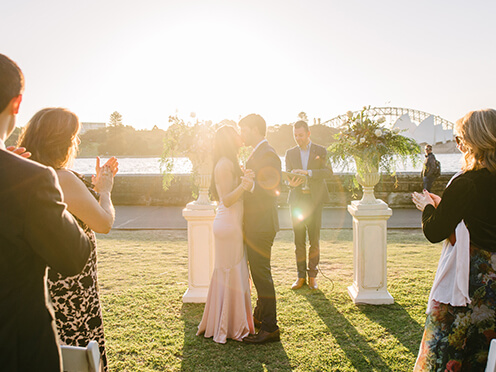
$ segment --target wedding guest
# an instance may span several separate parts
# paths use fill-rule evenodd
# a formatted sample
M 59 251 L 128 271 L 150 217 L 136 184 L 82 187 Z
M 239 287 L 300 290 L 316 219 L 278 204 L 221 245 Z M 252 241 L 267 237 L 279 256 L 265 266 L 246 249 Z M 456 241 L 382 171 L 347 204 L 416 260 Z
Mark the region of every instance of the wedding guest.
M 31 159 L 56 170 L 67 208 L 73 215 L 91 242 L 91 254 L 82 272 L 74 276 L 66 276 L 53 267 L 48 270 L 48 285 L 56 317 L 56 322 L 61 342 L 66 345 L 86 347 L 90 340 L 97 341 L 100 348 L 104 369 L 108 371 L 102 315 L 98 290 L 96 241 L 94 232 L 108 233 L 113 225 L 115 214 L 111 199 L 111 192 L 114 177 L 118 170 L 117 158 L 112 157 L 101 168 L 99 158 L 97 158 L 96 174 L 93 178 L 93 183 L 89 183 L 81 176 L 69 169 L 76 155 L 78 149 L 80 124 L 78 117 L 68 110 L 61 108 L 46 108 L 36 113 L 24 128 L 18 143 L 32 153 Z
M 496 292 L 495 288 L 496 270 L 496 110 L 490 109 L 470 112 L 457 122 L 454 129 L 458 146 L 463 155 L 462 173 L 453 178 L 444 192 L 442 198 L 426 191 L 422 194 L 414 193 L 413 200 L 418 209 L 422 211 L 422 224 L 424 233 L 429 241 L 436 243 L 448 238 L 441 258 L 443 265 L 439 265 L 429 302 L 424 333 L 414 371 L 484 371 L 490 342 L 496 335 Z M 443 258 L 456 252 L 455 261 L 447 261 Z M 452 278 L 446 282 L 445 277 Z M 438 275 L 441 270 L 444 275 Z
M 62 371 L 60 353 L 49 300 L 46 296 L 46 271 L 47 265 L 66 275 L 74 275 L 80 272 L 87 261 L 90 251 L 90 241 L 67 210 L 62 197 L 56 174 L 52 169 L 17 155 L 21 153 L 6 151 L 5 141 L 14 130 L 17 116 L 22 98 L 24 83 L 24 77 L 19 67 L 10 59 L 0 53 L 0 269 L 0 371 L 38 371 L 45 372 Z
M 327 161 L 327 152 L 325 147 L 313 143 L 310 139 L 310 132 L 307 122 L 299 121 L 294 124 L 294 138 L 297 146 L 287 150 L 285 158 L 286 171 L 306 176 L 307 184 L 303 183 L 301 178 L 294 178 L 289 182 L 290 190 L 288 201 L 290 206 L 294 237 L 297 274 L 297 279 L 293 284 L 291 288 L 295 290 L 301 288 L 305 283 L 308 274 L 308 287 L 313 290 L 318 289 L 317 280 L 318 267 L 320 255 L 320 233 L 322 217 L 322 205 L 330 201 L 325 180 L 332 175 L 331 165 Z M 308 252 L 308 268 L 306 257 L 306 245 L 307 233 L 310 245 Z
M 233 126 L 223 126 L 215 133 L 213 153 L 214 167 L 212 178 L 211 194 L 219 203 L 213 225 L 215 245 L 215 265 L 210 284 L 202 320 L 198 327 L 198 335 L 202 334 L 206 337 L 212 337 L 216 343 L 225 343 L 228 338 L 239 341 L 250 334 L 255 332 L 252 313 L 248 266 L 243 243 L 243 192 L 252 186 L 249 177 L 244 176 L 239 164 L 238 153 L 242 143 L 240 136 Z
M 432 150 L 432 145 L 426 144 L 424 149 L 425 153 L 425 158 L 421 174 L 423 182 L 423 189 L 432 192 L 432 186 L 435 181 L 439 175 L 437 172 L 437 162 Z

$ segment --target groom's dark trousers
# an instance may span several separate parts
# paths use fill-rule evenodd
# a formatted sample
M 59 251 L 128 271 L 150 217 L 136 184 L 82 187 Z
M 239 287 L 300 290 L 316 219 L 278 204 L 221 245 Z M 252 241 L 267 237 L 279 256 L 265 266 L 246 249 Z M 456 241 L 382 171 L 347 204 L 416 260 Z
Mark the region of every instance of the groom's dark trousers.
M 280 192 L 281 170 L 281 162 L 275 151 L 267 142 L 263 142 L 250 157 L 246 164 L 246 169 L 252 169 L 255 173 L 255 185 L 253 191 L 244 193 L 244 232 L 245 244 L 253 282 L 256 288 L 258 296 L 257 303 L 254 313 L 254 317 L 261 322 L 261 330 L 272 332 L 278 329 L 277 323 L 275 291 L 271 271 L 270 259 L 272 246 L 276 233 L 279 229 L 277 206 L 277 197 Z

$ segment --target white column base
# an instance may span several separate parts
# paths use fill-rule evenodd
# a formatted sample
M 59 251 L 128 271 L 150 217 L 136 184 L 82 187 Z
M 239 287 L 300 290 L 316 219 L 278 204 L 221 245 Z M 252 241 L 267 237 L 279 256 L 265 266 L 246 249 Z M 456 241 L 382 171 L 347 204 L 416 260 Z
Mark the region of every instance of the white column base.
M 354 283 L 348 287 L 348 293 L 352 300 L 356 304 L 363 304 L 386 305 L 394 303 L 394 299 L 386 289 L 374 291 L 368 290 L 359 290 L 355 283 Z
M 195 288 L 191 287 L 186 290 L 186 291 L 182 297 L 183 303 L 205 303 L 207 298 L 208 292 L 208 287 L 206 288 Z
M 387 204 L 380 200 L 373 202 L 364 203 L 359 201 L 353 201 L 348 207 L 349 212 L 353 217 L 353 255 L 354 273 L 353 284 L 348 287 L 348 292 L 353 302 L 357 304 L 393 304 L 394 300 L 387 290 L 387 221 L 392 214 L 392 211 Z
M 215 208 L 215 204 L 205 205 L 196 205 L 190 202 L 183 211 L 183 216 L 188 222 L 188 288 L 183 297 L 183 303 L 205 303 L 206 301 L 211 278 L 214 266 L 214 246 L 213 223 L 216 213 Z

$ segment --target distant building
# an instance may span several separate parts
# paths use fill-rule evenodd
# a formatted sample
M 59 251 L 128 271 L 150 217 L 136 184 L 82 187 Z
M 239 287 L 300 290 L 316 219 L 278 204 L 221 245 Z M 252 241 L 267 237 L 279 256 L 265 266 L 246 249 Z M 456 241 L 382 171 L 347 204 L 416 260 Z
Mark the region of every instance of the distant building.
M 81 122 L 82 126 L 81 129 L 80 134 L 84 134 L 86 132 L 90 130 L 94 130 L 104 128 L 106 127 L 106 123 L 104 122 Z
M 445 143 L 453 140 L 453 129 L 444 129 L 441 124 L 435 125 L 434 122 L 434 116 L 429 116 L 422 121 L 418 126 L 412 122 L 408 114 L 404 114 L 397 120 L 393 126 L 393 128 L 397 128 L 402 130 L 402 135 L 415 139 L 416 142 L 421 143 L 427 143 L 433 145 L 439 143 Z

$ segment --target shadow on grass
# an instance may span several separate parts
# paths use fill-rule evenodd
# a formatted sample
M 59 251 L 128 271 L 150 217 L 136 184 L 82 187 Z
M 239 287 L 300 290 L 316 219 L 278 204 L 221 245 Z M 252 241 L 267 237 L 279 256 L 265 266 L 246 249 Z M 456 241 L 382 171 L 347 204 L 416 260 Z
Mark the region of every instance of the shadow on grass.
M 414 355 L 417 355 L 424 328 L 418 324 L 402 306 L 396 303 L 395 304 L 384 306 L 373 306 L 359 305 L 358 307 L 360 311 L 372 321 L 382 326 L 386 331 L 392 335 L 407 349 Z
M 216 343 L 210 338 L 206 338 L 202 336 L 196 336 L 197 328 L 203 314 L 204 304 L 183 304 L 181 311 L 181 319 L 184 324 L 184 341 L 181 358 L 182 358 L 181 371 L 292 371 L 289 359 L 281 342 L 277 342 L 263 345 L 247 345 L 237 341 L 228 340 L 226 344 L 220 344 Z
M 369 345 L 367 341 L 356 329 L 339 311 L 320 290 L 309 292 L 302 292 L 319 316 L 325 324 L 351 363 L 357 371 L 377 370 L 384 371 L 391 371 L 391 369 L 376 351 Z

